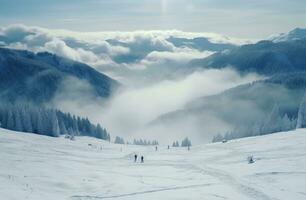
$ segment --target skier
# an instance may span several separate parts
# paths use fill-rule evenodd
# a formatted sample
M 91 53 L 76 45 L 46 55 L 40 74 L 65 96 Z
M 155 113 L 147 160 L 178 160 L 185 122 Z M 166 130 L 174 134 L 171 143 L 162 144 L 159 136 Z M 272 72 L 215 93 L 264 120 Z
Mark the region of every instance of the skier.
M 169 151 L 170 147 L 168 144 L 168 149 Z
M 137 162 L 137 154 L 135 154 L 134 157 L 134 162 Z
M 157 145 L 155 148 L 156 152 L 158 149 Z
M 144 158 L 145 157 L 141 156 L 141 163 L 144 163 Z

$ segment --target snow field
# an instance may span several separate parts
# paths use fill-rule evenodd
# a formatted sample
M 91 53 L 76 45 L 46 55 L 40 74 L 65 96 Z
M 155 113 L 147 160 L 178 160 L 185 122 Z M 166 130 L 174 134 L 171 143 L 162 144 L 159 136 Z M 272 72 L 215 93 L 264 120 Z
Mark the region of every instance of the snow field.
M 225 199 L 242 200 L 246 199 L 267 200 L 286 199 L 302 200 L 306 199 L 306 129 L 300 129 L 293 131 L 230 141 L 226 143 L 209 144 L 192 147 L 190 151 L 185 148 L 172 148 L 168 150 L 166 145 L 160 146 L 157 152 L 153 146 L 115 145 L 98 139 L 86 137 L 78 137 L 73 141 L 63 138 L 55 138 L 31 134 L 21 133 L 0 129 L 0 199 L 11 200 L 29 199 L 40 200 L 69 199 L 73 200 L 104 199 L 144 200 L 149 199 L 207 199 L 212 200 Z M 144 155 L 145 163 L 134 163 L 134 156 L 136 152 L 139 156 Z M 249 165 L 246 158 L 250 155 L 254 155 L 255 163 Z

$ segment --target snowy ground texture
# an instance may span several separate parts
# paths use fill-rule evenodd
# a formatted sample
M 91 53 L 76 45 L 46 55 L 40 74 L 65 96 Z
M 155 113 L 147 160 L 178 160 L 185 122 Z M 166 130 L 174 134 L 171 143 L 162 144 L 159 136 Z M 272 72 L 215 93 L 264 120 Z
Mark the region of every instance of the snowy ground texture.
M 225 199 L 242 200 L 246 199 L 267 200 L 285 199 L 306 200 L 306 128 L 295 131 L 237 140 L 226 143 L 211 144 L 193 147 L 188 151 L 183 148 L 172 148 L 168 151 L 166 147 L 160 146 L 157 152 L 151 147 L 146 147 L 119 145 L 110 144 L 99 140 L 85 137 L 77 138 L 75 142 L 64 138 L 53 138 L 31 134 L 18 133 L 0 129 L 0 199 L 7 200 L 17 199 L 52 200 L 66 199 L 71 200 L 114 199 L 141 200 L 152 199 L 201 199 L 216 200 Z M 145 163 L 133 163 L 133 156 L 135 152 L 145 157 Z M 254 155 L 255 163 L 249 165 L 246 158 L 250 155 Z

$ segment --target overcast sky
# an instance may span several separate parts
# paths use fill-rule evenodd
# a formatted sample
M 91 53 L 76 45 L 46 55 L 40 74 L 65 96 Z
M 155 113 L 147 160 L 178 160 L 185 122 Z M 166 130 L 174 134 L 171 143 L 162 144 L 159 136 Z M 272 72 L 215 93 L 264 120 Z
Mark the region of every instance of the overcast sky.
M 48 28 L 67 29 L 78 31 L 123 31 L 146 30 L 164 30 L 174 29 L 193 32 L 214 32 L 236 37 L 247 38 L 264 38 L 274 33 L 286 32 L 296 27 L 306 27 L 306 0 L 0 0 L 0 25 L 4 26 L 17 23 L 22 24 L 40 26 Z

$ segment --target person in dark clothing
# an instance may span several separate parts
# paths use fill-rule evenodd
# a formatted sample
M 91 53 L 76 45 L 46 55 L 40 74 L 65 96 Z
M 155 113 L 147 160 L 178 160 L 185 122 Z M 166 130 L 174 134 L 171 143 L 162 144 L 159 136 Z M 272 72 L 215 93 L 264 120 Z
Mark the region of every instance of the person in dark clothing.
M 134 157 L 134 162 L 137 162 L 137 154 L 135 154 Z
M 144 163 L 144 158 L 145 157 L 141 156 L 141 163 Z

